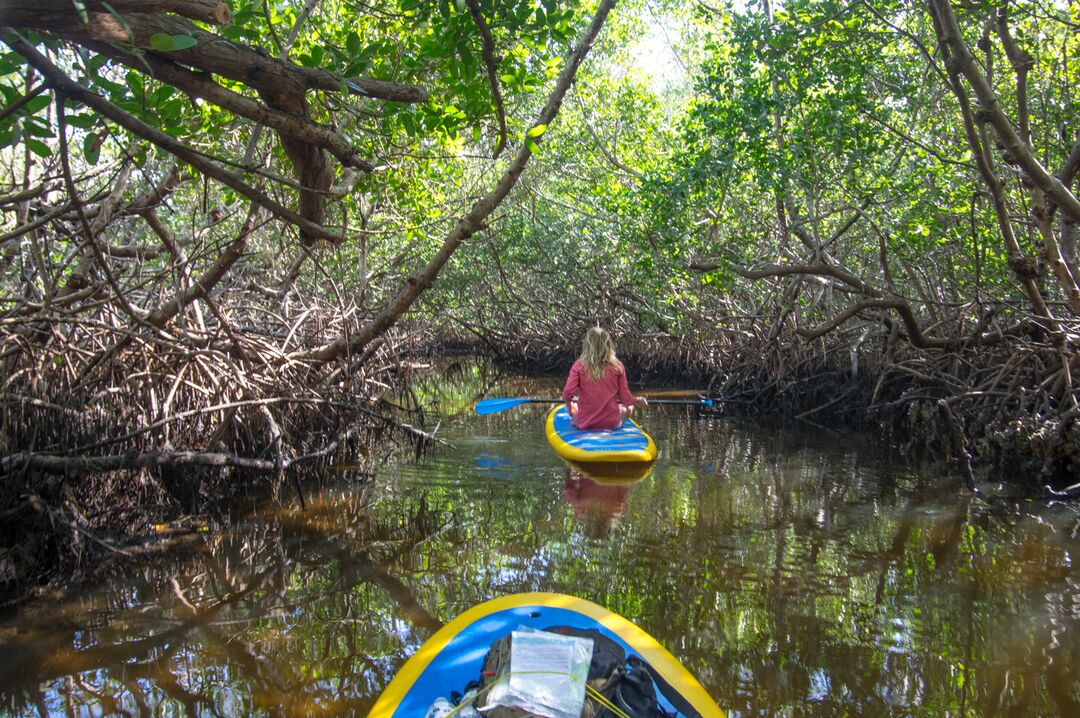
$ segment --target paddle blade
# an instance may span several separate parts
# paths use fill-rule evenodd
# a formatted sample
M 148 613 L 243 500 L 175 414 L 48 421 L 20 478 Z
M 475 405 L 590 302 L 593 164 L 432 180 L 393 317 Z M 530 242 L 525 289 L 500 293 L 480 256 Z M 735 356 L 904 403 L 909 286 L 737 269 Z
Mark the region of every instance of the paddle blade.
M 479 401 L 475 406 L 476 413 L 480 415 L 488 415 L 505 411 L 530 401 L 529 399 L 515 398 L 490 398 Z

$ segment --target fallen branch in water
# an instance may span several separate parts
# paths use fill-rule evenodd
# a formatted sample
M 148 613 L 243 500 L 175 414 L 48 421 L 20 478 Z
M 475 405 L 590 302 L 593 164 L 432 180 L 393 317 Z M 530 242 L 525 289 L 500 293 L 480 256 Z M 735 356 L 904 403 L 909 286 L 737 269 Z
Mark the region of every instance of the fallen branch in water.
M 16 471 L 30 468 L 54 474 L 73 474 L 94 473 L 168 465 L 226 466 L 264 471 L 274 471 L 278 464 L 274 461 L 243 457 L 225 453 L 186 451 L 155 451 L 151 452 L 129 452 L 122 454 L 102 456 L 72 456 L 22 452 L 0 457 L 0 474 L 10 474 Z
M 185 465 L 231 467 L 274 472 L 280 477 L 293 465 L 307 462 L 330 455 L 362 428 L 362 423 L 354 422 L 339 438 L 320 450 L 292 459 L 281 455 L 280 440 L 276 460 L 259 459 L 218 452 L 178 451 L 127 452 L 120 454 L 101 456 L 62 455 L 22 452 L 0 457 L 0 475 L 7 475 L 19 470 L 32 469 L 58 475 L 75 475 L 170 465 Z M 427 443 L 437 443 L 447 446 L 452 445 L 434 435 L 438 427 L 431 434 L 412 426 L 375 413 L 364 411 L 369 415 L 377 417 L 418 440 L 418 448 Z M 274 421 L 274 430 L 280 438 L 280 430 Z M 263 410 L 269 402 L 257 402 Z

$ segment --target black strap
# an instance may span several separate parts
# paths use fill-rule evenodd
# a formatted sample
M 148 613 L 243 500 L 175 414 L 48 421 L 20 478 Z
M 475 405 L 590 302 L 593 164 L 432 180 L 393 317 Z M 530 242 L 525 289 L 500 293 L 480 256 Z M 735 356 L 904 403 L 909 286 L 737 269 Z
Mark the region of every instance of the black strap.
M 638 670 L 645 669 L 652 678 L 656 686 L 664 696 L 680 713 L 688 718 L 702 718 L 700 713 L 677 691 L 662 677 L 654 667 L 636 655 L 631 655 L 627 658 L 631 666 Z

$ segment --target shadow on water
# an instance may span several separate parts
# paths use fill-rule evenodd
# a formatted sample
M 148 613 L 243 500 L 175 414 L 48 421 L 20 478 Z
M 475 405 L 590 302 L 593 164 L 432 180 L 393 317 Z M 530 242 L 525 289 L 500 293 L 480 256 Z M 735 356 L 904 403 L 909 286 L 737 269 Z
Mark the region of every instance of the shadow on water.
M 556 591 L 588 598 L 632 620 L 668 646 L 732 716 L 938 715 L 1080 715 L 1076 676 L 1080 653 L 1080 573 L 1073 560 L 1080 545 L 1078 506 L 1007 495 L 988 479 L 977 498 L 958 491 L 956 481 L 936 467 L 910 464 L 871 436 L 747 424 L 670 407 L 652 407 L 640 418 L 661 451 L 650 474 L 634 482 L 605 483 L 566 466 L 544 442 L 541 404 L 479 418 L 469 408 L 481 396 L 552 396 L 558 388 L 554 381 L 501 377 L 483 364 L 463 363 L 415 383 L 408 400 L 428 409 L 427 423 L 448 443 L 418 463 L 410 455 L 389 461 L 365 484 L 329 470 L 303 512 L 294 506 L 271 506 L 254 513 L 233 531 L 184 533 L 78 594 L 29 606 L 0 623 L 0 712 L 12 715 L 363 715 L 405 659 L 442 623 L 483 600 L 519 591 Z

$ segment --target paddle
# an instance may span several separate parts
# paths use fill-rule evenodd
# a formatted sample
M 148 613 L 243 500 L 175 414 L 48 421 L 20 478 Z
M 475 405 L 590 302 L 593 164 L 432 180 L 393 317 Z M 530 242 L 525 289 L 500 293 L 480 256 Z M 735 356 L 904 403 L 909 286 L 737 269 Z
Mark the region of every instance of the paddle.
M 502 412 L 527 403 L 544 403 L 548 404 L 563 403 L 562 399 L 509 398 L 491 398 L 478 401 L 475 408 L 477 414 L 486 415 Z M 661 404 L 698 405 L 708 408 L 713 408 L 713 399 L 702 398 L 692 399 L 652 399 L 645 397 L 650 405 Z

